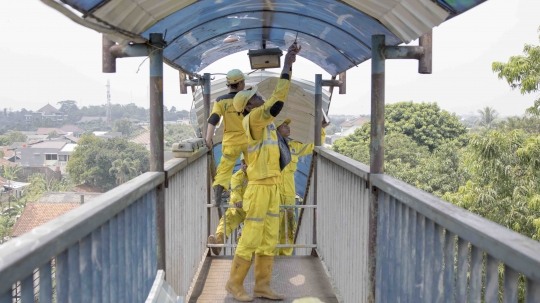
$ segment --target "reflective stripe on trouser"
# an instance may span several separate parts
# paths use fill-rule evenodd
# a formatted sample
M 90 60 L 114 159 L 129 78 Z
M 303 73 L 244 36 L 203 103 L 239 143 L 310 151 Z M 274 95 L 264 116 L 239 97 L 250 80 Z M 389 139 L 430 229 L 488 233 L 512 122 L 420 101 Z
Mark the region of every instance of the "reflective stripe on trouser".
M 294 244 L 294 234 L 296 230 L 295 209 L 281 209 L 280 213 L 280 217 L 279 230 L 280 231 L 279 238 L 279 244 Z M 287 197 L 282 195 L 282 205 L 295 205 L 296 203 L 295 197 Z M 288 255 L 288 256 L 292 255 L 293 248 L 282 248 L 278 250 L 278 255 Z M 288 236 L 288 243 L 286 243 L 285 224 L 285 211 L 288 211 L 288 218 L 287 222 L 288 224 L 287 228 Z
M 226 228 L 226 238 L 229 238 L 230 234 L 234 230 L 244 221 L 246 214 L 241 208 L 228 208 L 226 212 L 226 221 L 227 225 Z M 217 226 L 216 233 L 222 233 L 224 232 L 223 223 L 223 218 L 224 217 L 220 218 L 219 225 Z
M 234 167 L 241 153 L 244 153 L 244 158 L 247 158 L 247 144 L 242 145 L 232 146 L 222 146 L 222 156 L 219 164 L 217 168 L 216 175 L 214 179 L 213 187 L 219 184 L 226 190 L 228 190 L 232 175 Z
M 244 195 L 243 208 L 246 213 L 246 217 L 240 241 L 235 254 L 250 262 L 254 251 L 257 255 L 268 256 L 273 256 L 278 241 L 279 227 L 279 210 L 280 196 L 279 185 L 248 184 L 246 191 Z

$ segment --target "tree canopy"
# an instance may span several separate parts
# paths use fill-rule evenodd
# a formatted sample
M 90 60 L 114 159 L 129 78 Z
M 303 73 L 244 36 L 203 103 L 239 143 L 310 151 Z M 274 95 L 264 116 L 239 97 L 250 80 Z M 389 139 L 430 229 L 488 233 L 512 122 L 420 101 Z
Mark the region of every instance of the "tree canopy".
M 71 156 L 67 166 L 67 171 L 72 181 L 76 184 L 81 184 L 83 183 L 95 186 L 105 191 L 115 187 L 118 179 L 116 171 L 111 169 L 115 160 L 133 159 L 137 159 L 137 164 L 134 170 L 124 176 L 122 180 L 123 182 L 127 181 L 136 176 L 149 170 L 149 153 L 144 146 L 134 143 L 122 138 L 112 138 L 104 140 L 93 135 L 83 135 L 79 141 L 77 146 Z

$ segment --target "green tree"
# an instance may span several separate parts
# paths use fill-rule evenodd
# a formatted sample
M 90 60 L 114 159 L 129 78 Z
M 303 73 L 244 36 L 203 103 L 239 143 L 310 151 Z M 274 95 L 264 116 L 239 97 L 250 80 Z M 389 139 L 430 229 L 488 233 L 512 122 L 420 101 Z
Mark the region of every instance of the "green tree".
M 195 136 L 193 129 L 191 125 L 173 124 L 165 125 L 164 134 L 164 138 L 166 142 L 166 148 L 170 149 L 174 143 L 187 139 L 194 138 Z
M 113 126 L 113 131 L 120 132 L 121 132 L 123 136 L 129 137 L 132 134 L 134 130 L 134 126 L 131 120 L 127 118 L 123 118 L 115 121 L 114 128 Z
M 137 175 L 137 169 L 139 165 L 139 161 L 135 160 L 131 160 L 129 157 L 124 159 L 118 159 L 112 162 L 112 166 L 109 170 L 109 173 L 113 173 L 116 178 L 116 184 L 118 185 L 122 184 L 131 177 Z
M 523 55 L 514 56 L 510 57 L 507 63 L 499 62 L 492 62 L 492 68 L 493 72 L 498 72 L 498 79 L 505 79 L 512 89 L 520 89 L 521 94 L 526 94 L 536 92 L 540 90 L 540 46 L 525 44 L 523 51 Z M 537 116 L 540 116 L 540 99 L 538 99 L 534 102 L 534 106 L 527 109 L 527 113 Z M 540 26 L 537 31 L 540 32 Z
M 496 110 L 491 107 L 486 106 L 484 109 L 481 109 L 477 111 L 480 115 L 481 116 L 477 119 L 476 124 L 484 128 L 485 129 L 489 130 L 495 127 L 496 121 L 499 115 L 499 114 Z
M 12 144 L 16 142 L 26 142 L 26 138 L 27 138 L 23 133 L 16 131 L 12 132 L 11 132 L 8 134 L 9 144 Z
M 136 169 L 137 173 L 142 173 L 149 170 L 149 152 L 141 145 L 134 143 L 122 138 L 111 138 L 107 140 L 100 139 L 93 135 L 83 135 L 79 141 L 77 147 L 71 155 L 67 165 L 67 170 L 72 181 L 76 184 L 88 184 L 99 188 L 105 191 L 114 187 L 118 178 L 111 169 L 115 160 L 122 159 L 137 159 L 138 165 Z M 126 176 L 124 182 L 136 176 L 134 174 Z

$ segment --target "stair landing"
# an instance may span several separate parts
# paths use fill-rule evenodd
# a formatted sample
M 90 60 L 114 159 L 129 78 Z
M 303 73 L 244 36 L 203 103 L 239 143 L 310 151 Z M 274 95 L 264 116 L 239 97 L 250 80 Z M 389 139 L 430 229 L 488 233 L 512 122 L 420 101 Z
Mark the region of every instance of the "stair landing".
M 285 295 L 285 300 L 280 302 L 291 302 L 296 299 L 306 297 L 315 297 L 326 303 L 331 303 L 338 302 L 332 287 L 319 258 L 310 256 L 283 256 L 275 258 L 272 283 L 274 290 Z M 225 284 L 228 279 L 233 256 L 214 256 L 207 257 L 200 273 L 189 302 L 237 302 L 225 289 Z M 254 286 L 253 265 L 244 282 L 244 286 L 247 293 L 252 295 Z M 272 301 L 264 299 L 256 299 L 252 302 L 272 302 Z

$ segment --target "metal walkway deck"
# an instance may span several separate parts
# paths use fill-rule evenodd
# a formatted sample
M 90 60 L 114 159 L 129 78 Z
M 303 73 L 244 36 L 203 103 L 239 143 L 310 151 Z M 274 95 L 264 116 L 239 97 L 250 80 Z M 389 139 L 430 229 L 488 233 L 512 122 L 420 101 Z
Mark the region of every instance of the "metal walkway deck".
M 316 297 L 326 303 L 338 302 L 331 285 L 319 258 L 308 256 L 292 256 L 288 257 L 275 257 L 274 270 L 272 280 L 272 286 L 277 292 L 285 294 L 285 300 L 281 302 L 291 302 L 297 298 L 308 297 Z M 189 302 L 236 302 L 232 296 L 225 291 L 225 284 L 228 278 L 232 260 L 232 256 L 213 256 L 206 259 L 196 284 Z M 252 295 L 254 286 L 253 269 L 253 265 L 245 280 L 244 286 L 247 293 Z M 269 300 L 261 299 L 257 299 L 253 302 L 269 302 Z

